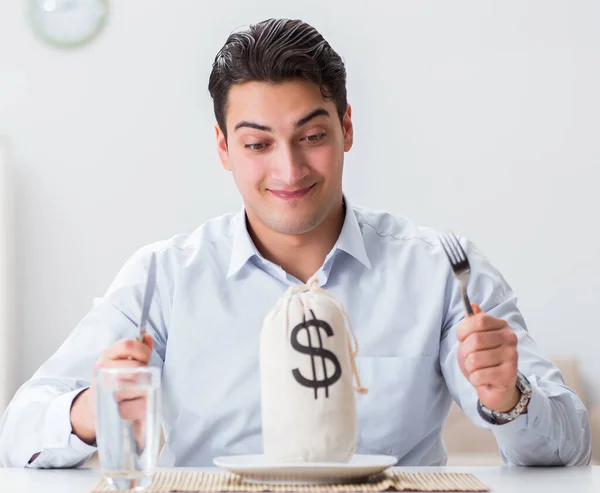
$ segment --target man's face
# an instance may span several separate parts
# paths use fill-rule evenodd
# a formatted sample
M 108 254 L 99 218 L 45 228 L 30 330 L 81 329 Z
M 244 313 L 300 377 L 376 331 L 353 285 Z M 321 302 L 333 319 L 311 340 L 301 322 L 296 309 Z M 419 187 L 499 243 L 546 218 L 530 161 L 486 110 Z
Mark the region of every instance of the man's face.
M 255 225 L 257 221 L 268 228 L 279 233 L 296 235 L 313 231 L 341 202 L 344 153 L 352 147 L 353 137 L 350 106 L 341 124 L 333 101 L 325 102 L 317 85 L 309 81 L 295 80 L 276 84 L 260 82 L 248 82 L 235 85 L 230 89 L 226 117 L 227 143 L 220 128 L 216 127 L 218 153 L 225 169 L 232 171 L 235 182 L 243 198 L 248 216 Z

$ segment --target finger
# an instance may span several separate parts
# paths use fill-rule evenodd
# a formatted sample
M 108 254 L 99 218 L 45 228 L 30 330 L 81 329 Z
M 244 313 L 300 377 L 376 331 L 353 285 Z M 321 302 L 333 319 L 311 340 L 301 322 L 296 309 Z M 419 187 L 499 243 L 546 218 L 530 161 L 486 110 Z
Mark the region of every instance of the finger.
M 472 303 L 471 306 L 472 309 L 474 314 L 476 314 L 481 313 L 481 309 L 479 305 L 478 304 Z
M 154 343 L 153 338 L 151 335 L 151 334 L 146 333 L 144 336 L 143 341 L 144 344 L 152 351 Z
M 137 360 L 133 359 L 100 359 L 96 364 L 96 368 L 138 368 L 146 365 Z
M 505 345 L 512 347 L 516 347 L 518 342 L 517 337 L 508 327 L 500 329 L 481 332 L 476 332 L 469 334 L 462 343 L 463 349 L 466 355 L 476 351 L 496 348 Z
M 472 373 L 479 370 L 498 366 L 503 363 L 514 363 L 518 361 L 517 352 L 515 348 L 508 346 L 501 346 L 496 348 L 473 352 L 466 357 L 465 362 L 465 369 L 470 373 Z
M 140 362 L 136 360 L 120 359 L 116 360 L 108 359 L 101 359 L 93 366 L 93 375 L 95 376 L 98 370 L 102 368 L 135 368 L 140 367 L 145 365 Z
M 145 420 L 148 406 L 148 403 L 146 399 L 136 399 L 134 400 L 128 400 L 120 402 L 118 407 L 120 416 L 124 419 L 131 420 Z
M 480 313 L 467 317 L 461 322 L 457 328 L 457 337 L 460 342 L 464 341 L 470 334 L 477 332 L 481 332 L 500 329 L 506 327 L 507 325 L 506 321 L 492 316 L 481 311 Z
M 474 387 L 487 386 L 500 389 L 507 389 L 515 385 L 516 380 L 517 368 L 516 362 L 505 362 L 497 366 L 481 369 L 471 373 L 469 376 L 469 381 Z
M 127 388 L 127 385 L 125 385 L 125 388 L 117 390 L 113 393 L 114 399 L 118 402 L 129 400 L 133 400 L 143 398 L 147 398 L 147 391 L 139 388 Z
M 102 355 L 102 359 L 116 360 L 121 359 L 133 359 L 145 364 L 149 362 L 151 354 L 151 348 L 144 343 L 134 339 L 124 339 L 119 341 L 108 348 Z
M 137 447 L 140 454 L 145 447 L 146 420 L 133 420 L 132 427 L 137 444 Z

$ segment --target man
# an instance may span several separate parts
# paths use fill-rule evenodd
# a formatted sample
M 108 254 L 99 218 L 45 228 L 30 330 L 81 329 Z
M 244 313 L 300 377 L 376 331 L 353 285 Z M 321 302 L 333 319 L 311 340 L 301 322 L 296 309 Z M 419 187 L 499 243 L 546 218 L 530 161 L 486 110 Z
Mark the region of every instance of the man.
M 591 443 L 587 412 L 580 400 L 564 383 L 558 370 L 539 352 L 516 305 L 516 298 L 503 278 L 471 243 L 462 239 L 473 268 L 469 288 L 476 314 L 467 318 L 456 281 L 435 233 L 401 218 L 351 205 L 341 191 L 344 155 L 353 145 L 352 113 L 346 98 L 344 62 L 314 28 L 299 21 L 270 19 L 231 35 L 215 59 L 209 85 L 215 111 L 217 148 L 223 168 L 231 172 L 245 204 L 243 211 L 210 220 L 190 235 L 182 235 L 142 248 L 127 263 L 107 291 L 60 348 L 16 394 L 3 419 L 0 431 L 0 459 L 6 466 L 65 467 L 81 465 L 95 449 L 95 431 L 93 367 L 156 365 L 162 369 L 164 446 L 161 456 L 162 466 L 208 466 L 214 456 L 262 452 L 258 344 L 263 317 L 289 286 L 312 278 L 342 301 L 352 321 L 360 346 L 357 363 L 361 379 L 370 392 L 357 397 L 358 429 L 357 452 L 395 454 L 400 465 L 443 465 L 447 458 L 440 434 L 453 398 L 477 425 L 491 427 L 506 463 L 518 465 L 579 465 L 589 463 Z M 149 332 L 142 344 L 134 340 L 151 251 L 157 255 L 158 274 Z

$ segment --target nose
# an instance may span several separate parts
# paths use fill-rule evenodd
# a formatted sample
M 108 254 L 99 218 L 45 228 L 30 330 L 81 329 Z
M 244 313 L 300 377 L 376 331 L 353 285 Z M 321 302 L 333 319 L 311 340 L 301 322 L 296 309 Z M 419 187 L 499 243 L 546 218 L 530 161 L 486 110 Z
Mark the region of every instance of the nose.
M 277 152 L 273 156 L 274 161 L 271 172 L 273 178 L 287 188 L 293 189 L 297 185 L 302 185 L 305 179 L 309 174 L 309 168 L 304 159 L 302 153 L 290 146 L 280 146 Z

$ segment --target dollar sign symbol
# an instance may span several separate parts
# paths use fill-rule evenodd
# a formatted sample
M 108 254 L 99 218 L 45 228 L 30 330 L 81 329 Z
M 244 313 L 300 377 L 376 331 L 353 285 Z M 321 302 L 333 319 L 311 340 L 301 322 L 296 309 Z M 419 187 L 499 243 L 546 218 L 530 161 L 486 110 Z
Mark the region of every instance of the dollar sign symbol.
M 307 321 L 305 316 L 304 321 L 295 326 L 291 334 L 291 344 L 294 349 L 300 353 L 310 355 L 312 368 L 313 378 L 309 379 L 305 378 L 301 373 L 298 368 L 292 370 L 292 373 L 297 382 L 304 386 L 314 389 L 315 400 L 318 396 L 318 389 L 322 387 L 325 389 L 325 397 L 329 397 L 328 388 L 336 382 L 340 378 L 342 373 L 340 364 L 335 354 L 328 350 L 323 348 L 323 341 L 320 330 L 323 329 L 326 335 L 330 337 L 334 335 L 332 328 L 327 322 L 317 319 L 313 311 L 310 309 L 313 319 Z M 323 371 L 323 380 L 317 379 L 315 358 L 321 358 Z M 298 341 L 298 334 L 302 329 L 306 329 L 308 342 L 308 346 L 301 345 Z M 319 345 L 318 347 L 313 347 L 310 329 L 311 326 L 315 327 Z M 326 359 L 330 360 L 335 367 L 333 375 L 329 376 L 327 374 Z

